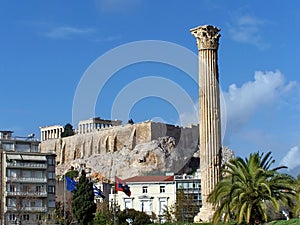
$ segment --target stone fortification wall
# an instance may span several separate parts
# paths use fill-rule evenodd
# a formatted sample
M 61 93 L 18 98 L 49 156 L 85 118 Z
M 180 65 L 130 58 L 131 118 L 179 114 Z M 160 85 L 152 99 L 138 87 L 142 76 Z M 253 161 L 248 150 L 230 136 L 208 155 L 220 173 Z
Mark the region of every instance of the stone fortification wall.
M 117 151 L 125 147 L 129 149 L 133 149 L 137 144 L 139 144 L 151 141 L 151 121 L 147 122 L 139 123 L 131 125 L 129 124 L 111 127 L 104 128 L 100 130 L 89 133 L 81 134 L 77 134 L 73 136 L 63 138 L 47 140 L 42 142 L 40 146 L 41 151 L 44 152 L 54 151 L 57 155 L 56 161 L 60 164 L 64 163 L 69 162 L 76 159 L 88 157 L 96 154 L 100 154 Z
M 183 148 L 181 149 L 197 147 L 198 143 L 199 135 L 199 126 L 197 125 L 190 125 L 185 127 L 181 127 L 168 124 L 152 122 L 151 125 L 151 140 L 157 140 L 161 137 L 173 137 L 175 140 L 175 144 L 177 148 Z
M 174 144 L 173 148 L 176 147 L 182 149 L 193 149 L 197 148 L 198 142 L 198 126 L 193 125 L 186 127 L 182 127 L 161 123 L 149 121 L 139 123 L 116 126 L 104 128 L 90 133 L 78 134 L 68 137 L 56 139 L 52 139 L 44 141 L 39 145 L 42 152 L 56 151 L 57 156 L 56 161 L 60 164 L 72 161 L 76 159 L 82 159 L 97 154 L 112 153 L 121 150 L 122 148 L 126 148 L 130 150 L 134 149 L 136 145 L 147 143 L 153 140 L 157 140 L 163 137 L 172 137 L 174 140 Z

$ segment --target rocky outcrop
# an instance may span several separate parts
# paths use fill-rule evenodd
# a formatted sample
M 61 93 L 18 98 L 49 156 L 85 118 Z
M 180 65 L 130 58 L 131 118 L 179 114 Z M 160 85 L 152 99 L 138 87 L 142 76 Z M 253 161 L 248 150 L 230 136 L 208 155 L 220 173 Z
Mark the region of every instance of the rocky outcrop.
M 74 160 L 57 166 L 57 170 L 56 171 L 57 175 L 62 175 L 71 168 L 77 168 L 83 165 L 88 168 L 90 173 L 100 173 L 110 180 L 114 180 L 115 175 L 125 179 L 137 175 L 145 175 L 164 174 L 167 172 L 172 172 L 177 173 L 183 169 L 197 151 L 197 148 L 188 148 L 184 149 L 179 147 L 180 146 L 175 147 L 175 138 L 166 136 L 150 142 L 136 145 L 134 149 L 130 149 L 125 147 L 116 152 L 109 152 L 100 154 L 96 154 L 90 157 Z M 186 168 L 186 171 L 191 170 L 190 168 Z M 198 168 L 191 168 L 195 170 Z
M 183 149 L 177 148 L 174 144 L 175 141 L 173 137 L 167 137 L 162 137 L 157 140 L 154 140 L 148 143 L 139 144 L 132 150 L 125 148 L 117 152 L 106 153 L 93 155 L 93 156 L 81 159 L 77 159 L 70 162 L 58 165 L 56 171 L 57 175 L 62 175 L 72 168 L 76 168 L 85 167 L 92 177 L 98 177 L 98 179 L 107 181 L 108 180 L 113 181 L 115 176 L 125 179 L 137 175 L 163 175 L 167 172 L 172 172 L 180 174 L 186 173 L 190 173 L 199 169 L 199 152 L 198 148 L 192 149 Z M 226 162 L 234 156 L 232 151 L 227 148 L 223 148 L 223 153 L 224 159 L 222 163 Z

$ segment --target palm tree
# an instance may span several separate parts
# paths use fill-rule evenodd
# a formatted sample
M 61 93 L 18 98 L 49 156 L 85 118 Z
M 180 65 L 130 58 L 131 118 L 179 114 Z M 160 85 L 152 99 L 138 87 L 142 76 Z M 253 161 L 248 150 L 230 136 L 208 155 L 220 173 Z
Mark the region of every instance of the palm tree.
M 295 183 L 296 194 L 295 199 L 295 204 L 293 210 L 294 215 L 295 217 L 299 217 L 300 215 L 300 175 L 298 175 Z
M 286 174 L 279 173 L 278 170 L 286 167 L 282 166 L 270 169 L 271 165 L 275 162 L 271 156 L 271 152 L 259 154 L 261 153 L 250 154 L 249 158 L 243 159 L 239 157 L 231 160 L 225 164 L 225 169 L 223 170 L 224 176 L 217 185 L 213 191 L 208 197 L 208 201 L 214 205 L 216 209 L 213 218 L 213 223 L 216 224 L 221 219 L 228 221 L 229 219 L 233 219 L 240 223 L 245 222 L 252 225 L 258 224 L 267 221 L 266 207 L 266 203 L 269 202 L 273 205 L 276 210 L 279 211 L 280 204 L 291 204 L 295 193 L 293 186 L 294 178 Z

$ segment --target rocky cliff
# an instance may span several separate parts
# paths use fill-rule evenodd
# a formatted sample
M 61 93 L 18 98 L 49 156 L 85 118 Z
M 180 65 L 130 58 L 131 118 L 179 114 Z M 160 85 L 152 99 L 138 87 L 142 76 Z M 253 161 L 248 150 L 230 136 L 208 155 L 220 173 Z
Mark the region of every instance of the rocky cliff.
M 197 149 L 186 149 L 176 148 L 174 137 L 162 137 L 157 140 L 154 140 L 150 142 L 137 145 L 134 149 L 131 150 L 125 147 L 116 152 L 111 152 L 93 155 L 93 156 L 75 160 L 70 162 L 58 165 L 56 170 L 57 175 L 62 175 L 71 168 L 78 168 L 84 165 L 90 173 L 101 173 L 105 177 L 111 180 L 113 180 L 116 175 L 125 179 L 136 175 L 163 174 L 167 172 L 190 172 L 198 168 L 199 164 L 194 163 L 194 168 L 187 166 L 193 157 L 197 157 Z

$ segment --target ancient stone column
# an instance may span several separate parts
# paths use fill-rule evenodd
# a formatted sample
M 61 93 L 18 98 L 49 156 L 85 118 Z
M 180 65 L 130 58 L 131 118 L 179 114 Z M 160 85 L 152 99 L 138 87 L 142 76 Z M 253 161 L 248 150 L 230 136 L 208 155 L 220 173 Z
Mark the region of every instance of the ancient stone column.
M 190 30 L 197 40 L 199 63 L 199 101 L 200 123 L 199 127 L 200 131 L 200 161 L 201 179 L 202 207 L 198 214 L 194 219 L 195 222 L 204 221 L 211 221 L 214 211 L 214 210 L 211 204 L 207 202 L 207 197 L 212 191 L 214 189 L 220 178 L 221 152 L 221 132 L 220 109 L 218 65 L 217 60 L 217 52 L 219 44 L 220 29 L 210 25 L 205 25 Z

